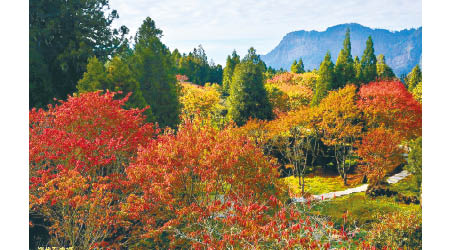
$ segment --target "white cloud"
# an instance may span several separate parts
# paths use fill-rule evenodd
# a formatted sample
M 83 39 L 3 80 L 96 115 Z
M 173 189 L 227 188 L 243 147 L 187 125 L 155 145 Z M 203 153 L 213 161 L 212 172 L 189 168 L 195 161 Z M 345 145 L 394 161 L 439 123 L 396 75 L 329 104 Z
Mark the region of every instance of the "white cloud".
M 110 0 L 111 9 L 117 9 L 120 17 L 114 24 L 118 26 L 126 25 L 134 35 L 143 20 L 148 16 L 155 20 L 157 27 L 163 30 L 163 41 L 172 49 L 177 48 L 182 52 L 188 52 L 199 44 L 203 45 L 209 58 L 213 58 L 216 63 L 224 63 L 226 57 L 235 48 L 242 56 L 250 46 L 254 46 L 258 53 L 265 54 L 275 47 L 286 33 L 298 30 L 325 30 L 327 27 L 342 23 L 355 22 L 374 28 L 385 28 L 393 30 L 422 26 L 421 19 L 422 8 L 420 0 L 339 0 L 323 0 L 319 1 L 303 0 L 290 1 L 284 0 L 188 0 L 153 1 L 137 0 Z

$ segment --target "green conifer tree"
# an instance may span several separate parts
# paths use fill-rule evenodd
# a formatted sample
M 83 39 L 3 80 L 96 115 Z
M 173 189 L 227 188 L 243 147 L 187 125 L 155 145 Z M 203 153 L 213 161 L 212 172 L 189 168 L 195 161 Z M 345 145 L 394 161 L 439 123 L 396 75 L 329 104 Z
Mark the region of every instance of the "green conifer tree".
M 407 76 L 406 79 L 407 86 L 409 91 L 412 92 L 419 82 L 422 82 L 422 73 L 420 68 L 417 64 Z
M 325 57 L 320 66 L 319 71 L 319 77 L 317 82 L 316 83 L 315 93 L 311 102 L 311 105 L 314 106 L 318 105 L 323 98 L 327 95 L 328 91 L 332 89 L 333 83 L 335 81 L 334 70 L 334 65 L 332 61 L 331 60 L 331 56 L 329 50 L 325 56 Z
M 176 81 L 174 72 L 173 59 L 169 50 L 160 40 L 162 35 L 162 31 L 156 28 L 154 21 L 151 18 L 147 17 L 139 29 L 135 37 L 135 48 L 134 55 L 131 57 L 130 64 L 133 74 L 139 83 L 144 98 L 151 108 L 156 121 L 159 123 L 160 127 L 164 127 L 168 126 L 174 128 L 178 124 L 181 105 L 180 104 L 178 98 L 180 88 Z
M 106 75 L 106 71 L 104 66 L 95 56 L 88 59 L 87 69 L 85 73 L 83 74 L 83 78 L 79 80 L 76 86 L 77 90 L 81 93 L 86 92 L 90 92 L 98 90 L 104 90 L 108 88 L 108 85 Z
M 297 70 L 297 60 L 293 60 L 295 61 L 293 62 L 290 69 L 291 73 L 298 73 Z
M 384 55 L 382 54 L 380 54 L 377 58 L 377 65 L 376 63 L 377 71 L 377 78 L 380 79 L 391 79 L 396 77 L 392 69 L 386 64 Z
M 76 86 L 80 93 L 100 90 L 121 91 L 124 93 L 116 95 L 117 98 L 124 98 L 128 93 L 132 92 L 131 96 L 126 104 L 126 108 L 139 108 L 141 109 L 147 107 L 148 105 L 143 96 L 139 84 L 135 79 L 127 63 L 122 60 L 119 56 L 115 56 L 112 60 L 106 63 L 106 67 L 94 57 L 89 59 L 89 62 L 87 66 L 87 70 Z M 144 113 L 147 117 L 147 121 L 155 121 L 150 107 Z
M 233 74 L 236 66 L 240 63 L 240 56 L 235 52 L 237 51 L 233 50 L 232 55 L 227 57 L 226 63 L 225 67 L 223 71 L 222 86 L 222 90 L 225 96 L 229 95 L 230 86 L 232 81 Z
M 355 71 L 353 59 L 351 53 L 351 49 L 350 32 L 349 28 L 347 28 L 344 41 L 343 43 L 343 47 L 340 52 L 337 59 L 335 69 L 335 77 L 336 79 L 331 89 L 337 89 L 343 87 L 348 83 L 353 83 L 355 80 Z
M 244 125 L 250 117 L 266 120 L 272 119 L 273 117 L 272 107 L 269 101 L 266 90 L 264 87 L 263 78 L 263 73 L 265 70 L 264 65 L 259 57 L 253 48 L 250 48 L 247 55 L 245 57 L 236 67 L 234 71 L 230 88 L 230 96 L 228 97 L 229 107 L 228 116 L 239 126 Z
M 356 56 L 354 62 L 353 67 L 354 65 L 355 77 L 355 82 L 357 86 L 360 86 L 360 84 L 362 80 L 362 70 L 360 61 L 358 56 Z
M 296 73 L 305 73 L 304 65 L 303 62 L 302 58 L 300 58 L 297 64 L 297 68 L 296 72 L 297 71 Z
M 376 58 L 373 46 L 373 42 L 371 36 L 369 36 L 366 42 L 366 47 L 364 51 L 363 55 L 361 59 L 361 72 L 362 77 L 361 81 L 365 83 L 367 83 L 375 80 L 377 76 Z

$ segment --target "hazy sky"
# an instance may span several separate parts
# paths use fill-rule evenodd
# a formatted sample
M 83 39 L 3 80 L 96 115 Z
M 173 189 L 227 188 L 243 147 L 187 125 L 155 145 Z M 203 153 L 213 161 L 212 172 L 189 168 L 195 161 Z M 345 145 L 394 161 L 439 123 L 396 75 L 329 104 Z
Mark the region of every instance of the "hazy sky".
M 422 11 L 421 0 L 294 0 L 290 1 L 280 0 L 168 0 L 164 1 L 142 0 L 110 0 L 110 7 L 118 11 L 120 18 L 114 22 L 114 26 L 126 25 L 133 36 L 144 19 L 148 16 L 155 20 L 157 27 L 163 30 L 163 42 L 172 50 L 176 48 L 187 53 L 200 44 L 203 46 L 209 59 L 213 59 L 217 63 L 224 64 L 227 55 L 231 54 L 234 48 L 242 57 L 250 46 L 254 46 L 258 54 L 265 54 L 271 51 L 281 40 L 284 35 L 292 31 L 301 30 L 315 30 L 322 31 L 331 26 L 344 23 L 354 22 L 374 28 L 385 28 L 391 30 L 398 30 L 422 26 Z

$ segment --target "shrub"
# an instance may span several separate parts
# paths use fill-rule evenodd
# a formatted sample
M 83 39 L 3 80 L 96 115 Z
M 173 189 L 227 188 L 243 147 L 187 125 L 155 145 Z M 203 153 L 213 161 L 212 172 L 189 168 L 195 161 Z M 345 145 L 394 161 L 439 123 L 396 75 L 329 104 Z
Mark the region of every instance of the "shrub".
M 422 249 L 422 217 L 420 211 L 419 213 L 406 211 L 396 212 L 378 216 L 380 222 L 373 225 L 367 236 L 367 240 L 373 245 L 379 248 L 386 247 L 393 249 Z

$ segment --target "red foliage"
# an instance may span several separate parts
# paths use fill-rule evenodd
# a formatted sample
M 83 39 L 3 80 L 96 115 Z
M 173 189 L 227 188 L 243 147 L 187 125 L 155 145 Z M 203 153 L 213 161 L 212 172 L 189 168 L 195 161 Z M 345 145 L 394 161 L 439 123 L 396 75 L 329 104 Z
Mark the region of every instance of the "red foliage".
M 411 94 L 400 81 L 380 81 L 370 83 L 361 87 L 359 93 L 360 99 L 358 103 L 359 108 L 363 111 L 369 127 L 374 128 L 379 127 L 383 127 L 399 131 L 404 139 L 413 138 L 421 134 L 422 122 L 422 111 L 421 104 L 416 101 Z
M 49 106 L 47 110 L 32 110 L 29 115 L 30 119 L 29 155 L 30 159 L 30 210 L 37 211 L 47 217 L 52 224 L 49 232 L 54 236 L 55 244 L 63 246 L 68 243 L 87 249 L 113 232 L 113 227 L 117 222 L 115 214 L 117 207 L 114 202 L 119 199 L 117 190 L 119 190 L 124 168 L 140 146 L 147 146 L 158 131 L 154 129 L 152 124 L 145 124 L 144 120 L 143 111 L 138 109 L 126 110 L 122 108 L 130 95 L 120 100 L 114 100 L 115 92 L 108 92 L 104 94 L 93 92 L 71 97 L 65 102 L 61 101 L 59 105 Z M 75 237 L 80 237 L 77 242 Z
M 283 206 L 285 188 L 278 180 L 277 166 L 274 160 L 264 155 L 261 149 L 245 136 L 236 133 L 236 129 L 229 127 L 219 131 L 198 121 L 185 121 L 176 132 L 168 130 L 157 137 L 152 124 L 146 124 L 142 115 L 143 110 L 126 110 L 122 108 L 128 97 L 114 101 L 114 93 L 93 92 L 71 97 L 46 111 L 30 111 L 30 209 L 44 215 L 51 223 L 51 246 L 76 246 L 82 249 L 91 249 L 99 246 L 117 248 L 171 248 L 192 246 L 197 249 L 250 248 L 329 248 L 331 240 L 348 240 L 346 234 L 333 229 L 331 224 L 316 218 L 310 218 L 293 206 Z
M 243 200 L 250 202 L 262 201 L 266 200 L 272 195 L 278 195 L 276 190 L 277 166 L 267 158 L 259 148 L 245 137 L 234 135 L 232 128 L 218 131 L 208 126 L 202 126 L 197 122 L 187 122 L 179 128 L 178 133 L 168 133 L 159 137 L 152 145 L 139 151 L 137 160 L 126 171 L 128 179 L 128 189 L 133 191 L 123 209 L 128 219 L 138 219 L 147 222 L 138 231 L 142 230 L 146 232 L 145 236 L 151 238 L 165 231 L 169 231 L 175 234 L 196 235 L 201 232 L 195 229 L 194 224 L 213 216 L 226 209 L 220 200 L 225 202 Z
M 189 80 L 187 76 L 185 75 L 178 74 L 177 73 L 176 78 L 178 82 L 185 82 Z
M 367 176 L 370 182 L 376 183 L 384 177 L 386 173 L 392 170 L 404 161 L 402 154 L 405 153 L 403 148 L 399 145 L 401 140 L 398 132 L 387 130 L 383 128 L 370 129 L 371 130 L 363 136 L 362 140 L 358 148 L 357 153 L 361 160 L 361 168 L 366 176 Z

